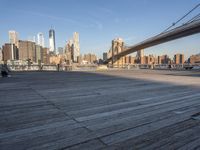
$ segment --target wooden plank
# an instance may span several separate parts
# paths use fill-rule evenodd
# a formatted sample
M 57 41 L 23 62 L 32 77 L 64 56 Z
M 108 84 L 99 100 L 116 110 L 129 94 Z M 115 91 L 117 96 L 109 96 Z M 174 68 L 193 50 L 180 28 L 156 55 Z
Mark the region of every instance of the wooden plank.
M 125 101 L 130 101 L 130 98 L 129 100 L 124 98 L 118 97 L 117 94 L 114 96 L 109 96 L 109 94 L 107 95 L 99 95 L 98 97 L 94 97 L 88 98 L 84 101 L 81 99 L 84 99 L 80 97 L 79 99 L 75 99 L 71 100 L 72 102 L 73 103 L 69 103 L 70 100 L 61 102 L 62 103 L 58 102 L 57 103 L 56 105 L 64 110 L 71 111 L 77 110 L 78 107 L 80 109 L 78 110 L 88 109 L 94 107 L 100 106 L 104 106 L 109 104 L 113 104 Z M 158 90 L 162 87 L 157 87 L 158 89 L 156 90 Z M 162 86 L 166 88 L 168 87 Z M 141 91 L 138 91 L 135 93 L 139 92 Z M 118 94 L 120 93 L 119 91 Z M 148 88 L 150 88 L 149 86 Z M 129 91 L 128 93 L 130 93 Z M 133 93 L 133 90 L 132 91 Z
M 181 147 L 176 150 L 185 150 L 194 149 L 198 150 L 200 147 L 200 138 L 196 138 L 198 139 L 192 141 L 188 143 L 183 143 L 185 144 Z M 186 138 L 187 138 L 187 137 L 186 136 Z
M 5 112 L 21 110 L 21 109 L 25 108 L 29 109 L 30 107 L 30 110 L 33 106 L 33 108 L 38 107 L 44 106 L 47 105 L 47 106 L 50 105 L 49 102 L 41 100 L 43 99 L 38 99 L 41 101 L 35 102 L 29 101 L 29 103 L 22 103 L 20 102 L 16 104 L 7 104 L 3 106 L 0 106 L 0 112 Z
M 162 118 L 166 118 L 173 115 L 174 114 L 178 114 L 175 112 L 182 112 L 178 115 L 180 115 L 183 113 L 185 113 L 192 110 L 197 110 L 195 109 L 200 108 L 200 104 L 197 105 L 196 103 L 193 105 L 188 106 L 183 104 L 179 107 L 176 106 L 172 107 L 168 107 L 164 109 L 161 109 L 149 112 L 141 112 L 141 114 L 135 115 L 130 116 L 113 120 L 107 121 L 105 121 L 101 123 L 91 124 L 83 123 L 83 125 L 84 125 L 91 130 L 95 131 L 96 130 L 100 130 L 100 132 L 102 132 L 109 133 L 109 129 L 110 131 L 114 130 L 119 131 L 120 129 L 123 130 L 127 128 L 133 127 L 136 126 L 143 124 L 145 124 L 158 120 Z
M 30 112 L 43 111 L 51 109 L 56 109 L 54 108 L 56 107 L 51 104 L 46 103 L 45 105 L 40 105 L 42 104 L 34 106 L 32 105 L 27 105 L 23 107 L 21 105 L 20 109 L 15 107 L 16 106 L 12 107 L 10 108 L 12 109 L 9 109 L 6 107 L 7 110 L 4 109 L 0 110 L 1 114 L 0 112 L 0 117 L 8 116 L 9 118 L 9 115 L 23 114 L 24 113 Z
M 147 109 L 149 110 L 160 109 L 160 107 L 168 107 L 173 105 L 177 105 L 183 103 L 190 103 L 192 104 L 193 103 L 189 101 L 188 102 L 188 98 L 197 98 L 199 97 L 200 93 L 198 93 L 194 95 L 191 95 L 183 97 L 176 98 L 168 100 L 162 102 L 152 103 L 148 104 L 129 108 L 124 108 L 119 110 L 113 111 L 108 112 L 110 113 L 105 112 L 105 113 L 96 114 L 89 116 L 77 118 L 75 119 L 79 121 L 79 122 L 83 121 L 94 120 L 100 119 L 100 120 L 104 119 L 105 120 L 111 119 L 115 117 L 119 117 L 123 115 L 126 116 L 128 112 L 132 114 L 132 112 L 135 112 L 137 110 L 143 110 L 147 111 Z M 193 102 L 194 104 L 195 101 Z M 193 99 L 195 100 L 197 99 Z M 198 104 L 198 101 L 197 102 Z
M 101 95 L 110 95 L 114 93 L 116 93 L 116 89 L 114 86 L 112 91 L 112 88 L 108 90 L 109 89 L 99 88 L 99 90 L 95 90 L 95 87 L 98 87 L 96 86 L 93 87 L 88 89 L 89 88 L 82 89 L 76 88 L 68 92 L 66 92 L 62 94 L 56 94 L 55 96 L 55 93 L 44 95 L 47 96 L 49 98 L 55 98 L 53 97 L 57 98 L 68 97 L 74 99 L 72 98 L 77 98 L 73 96 L 76 94 L 79 93 L 91 92 L 94 92 L 94 90 L 98 92 L 99 93 L 101 93 Z M 142 89 L 143 90 L 148 89 L 152 89 L 158 87 L 156 88 L 169 87 L 173 87 L 172 85 L 168 85 L 164 84 L 163 85 L 156 83 L 152 83 L 150 88 L 150 86 L 145 86 L 145 87 L 143 86 L 147 84 L 145 83 L 137 83 L 139 84 L 132 82 L 134 83 L 130 83 L 124 86 L 118 87 L 118 92 L 120 93 L 124 93 L 137 91 Z M 136 88 L 128 88 L 130 87 L 138 87 Z
M 166 113 L 162 113 L 158 114 L 148 117 L 141 118 L 137 120 L 124 120 L 122 123 L 122 121 L 117 124 L 112 124 L 108 127 L 107 128 L 103 128 L 95 130 L 94 129 L 95 134 L 99 137 L 104 137 L 108 135 L 110 135 L 121 132 L 126 131 L 130 129 L 136 128 L 147 125 L 153 123 L 155 123 L 161 120 L 170 119 L 172 117 L 177 116 L 178 118 L 178 114 L 174 114 L 173 112 L 164 112 Z M 189 112 L 190 113 L 198 111 L 199 107 L 195 107 L 197 108 L 190 109 L 186 112 L 185 113 Z M 180 113 L 179 115 L 181 115 Z
M 31 120 L 31 119 L 27 121 L 22 122 L 14 124 L 11 124 L 7 123 L 8 125 L 6 126 L 2 124 L 1 126 L 0 133 L 14 131 L 23 129 L 30 128 L 38 126 L 42 126 L 43 125 L 52 123 L 66 121 L 70 119 L 65 117 L 67 116 L 63 116 L 60 114 L 55 114 L 53 115 L 47 116 L 42 118 Z
M 72 146 L 68 148 L 64 148 L 63 150 L 99 150 L 105 147 L 105 145 L 97 139 L 95 139 L 93 140 L 87 141 L 83 143 L 78 144 L 74 146 Z
M 77 128 L 77 129 L 65 131 L 61 131 L 56 133 L 57 134 L 53 134 L 46 136 L 38 137 L 30 140 L 26 140 L 23 142 L 28 143 L 32 142 L 30 143 L 32 144 L 27 145 L 27 149 L 31 150 L 36 149 L 47 149 L 49 150 L 60 149 L 74 145 L 82 143 L 86 141 L 91 140 L 95 138 L 95 135 L 90 132 L 87 130 L 83 128 Z M 23 143 L 22 141 L 21 145 Z
M 178 92 L 174 94 L 162 95 L 155 95 L 150 97 L 138 98 L 132 99 L 134 100 L 120 102 L 118 103 L 113 103 L 106 105 L 94 107 L 86 109 L 81 110 L 67 111 L 68 114 L 76 118 L 78 117 L 91 116 L 97 114 L 109 112 L 119 110 L 124 108 L 135 107 L 140 106 L 145 104 L 154 103 L 162 101 L 168 100 L 175 97 L 181 97 L 193 94 L 195 94 L 195 92 L 193 91 L 181 91 L 183 92 Z
M 51 134 L 49 133 L 56 132 L 55 130 L 65 128 L 63 129 L 70 130 L 74 128 L 80 127 L 80 125 L 79 125 L 73 120 L 66 120 L 68 121 L 55 122 L 50 124 L 40 125 L 42 126 L 37 126 L 25 129 L 24 129 L 13 131 L 8 132 L 0 133 L 0 137 L 1 143 L 3 140 L 7 140 L 9 143 L 9 138 L 13 138 L 14 139 L 15 137 L 19 137 L 19 139 L 22 135 L 22 137 L 25 136 L 24 138 L 26 138 L 26 136 L 30 136 L 32 134 L 33 138 L 34 136 L 33 132 L 34 134 L 35 132 L 36 137 L 39 136 L 44 135 L 46 133 Z
M 120 142 L 125 141 L 134 137 L 136 137 L 143 134 L 156 130 L 160 129 L 164 127 L 172 125 L 182 121 L 186 120 L 190 118 L 192 114 L 199 111 L 199 109 L 195 110 L 190 112 L 184 113 L 180 115 L 176 115 L 172 117 L 162 120 L 161 120 L 144 125 L 137 127 L 132 128 L 124 130 L 124 131 L 117 132 L 115 133 L 101 138 L 102 141 L 107 144 L 110 145 Z
M 45 149 L 45 147 L 48 147 L 48 149 L 52 149 L 56 147 L 61 147 L 59 146 L 65 147 L 79 143 L 83 142 L 87 140 L 95 138 L 86 130 L 87 129 L 82 128 L 77 124 L 68 124 L 68 122 L 63 122 L 62 124 L 60 123 L 49 125 L 44 126 L 37 128 L 27 129 L 15 132 L 11 132 L 10 134 L 5 135 L 5 134 L 1 136 L 0 141 L 0 145 L 2 149 L 13 149 L 13 147 L 17 147 L 17 149 L 38 149 Z M 61 142 L 61 141 L 65 141 L 63 145 L 56 144 L 56 141 Z M 49 147 L 47 146 L 52 145 Z
M 177 149 L 189 142 L 193 141 L 199 138 L 200 138 L 200 127 L 198 126 L 196 126 L 185 130 L 181 132 L 179 132 L 168 138 L 165 138 L 160 140 L 154 144 L 150 145 L 147 148 L 146 146 L 146 150 L 148 149 L 149 150 L 153 149 L 152 150 L 160 148 L 158 149 L 162 150 L 173 149 Z
M 177 123 L 170 126 L 165 127 L 155 131 L 149 132 L 140 136 L 135 137 L 125 141 L 117 143 L 113 145 L 106 147 L 105 150 L 114 149 L 116 150 L 121 149 L 127 149 L 125 150 L 134 149 L 150 149 L 151 145 L 155 143 L 157 144 L 161 143 L 159 141 L 166 138 L 169 138 L 175 134 L 181 132 L 199 125 L 199 122 L 195 121 L 191 119 L 181 122 Z M 160 147 L 156 148 L 159 149 L 159 148 Z

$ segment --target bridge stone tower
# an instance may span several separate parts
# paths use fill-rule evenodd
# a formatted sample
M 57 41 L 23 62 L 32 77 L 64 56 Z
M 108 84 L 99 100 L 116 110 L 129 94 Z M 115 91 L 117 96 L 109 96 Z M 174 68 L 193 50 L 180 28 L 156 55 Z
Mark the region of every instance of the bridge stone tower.
M 111 51 L 112 55 L 111 53 L 112 57 L 112 65 L 115 66 L 119 67 L 123 67 L 123 66 L 125 63 L 125 57 L 119 58 L 121 59 L 116 60 L 115 55 L 116 55 L 123 51 L 124 49 L 124 43 L 122 38 L 117 38 L 113 40 L 112 41 L 112 53 Z

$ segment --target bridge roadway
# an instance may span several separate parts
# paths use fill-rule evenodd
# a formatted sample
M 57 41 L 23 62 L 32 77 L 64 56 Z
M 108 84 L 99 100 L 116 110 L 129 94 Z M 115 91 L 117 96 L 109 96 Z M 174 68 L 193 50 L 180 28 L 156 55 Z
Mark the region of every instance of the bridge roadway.
M 42 150 L 46 149 L 51 150 L 74 150 L 78 149 L 85 150 L 94 150 L 98 149 L 102 150 L 123 149 L 146 149 L 150 150 L 161 149 L 177 149 L 181 150 L 188 149 L 200 149 L 200 111 L 200 72 L 135 70 L 136 71 L 116 71 L 94 72 L 16 72 L 9 78 L 0 78 L 0 150 L 35 150 L 37 149 Z
M 130 47 L 129 47 L 123 51 L 115 55 L 114 54 L 114 58 L 111 57 L 106 60 L 105 63 L 108 63 L 114 59 L 113 61 L 115 61 L 121 58 L 122 57 L 137 51 L 143 49 L 147 48 L 160 44 L 167 42 L 184 37 L 199 33 L 200 33 L 200 20 L 199 20 L 180 26 L 176 28 L 160 34 L 150 38 L 144 41 Z

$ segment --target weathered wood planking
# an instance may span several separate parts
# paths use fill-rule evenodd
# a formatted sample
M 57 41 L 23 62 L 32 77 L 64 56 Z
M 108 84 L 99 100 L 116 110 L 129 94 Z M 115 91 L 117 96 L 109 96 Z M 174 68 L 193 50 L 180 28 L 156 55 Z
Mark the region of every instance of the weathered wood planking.
M 154 71 L 113 71 L 97 73 L 91 72 L 57 72 L 37 72 L 13 73 L 11 78 L 0 78 L 0 149 L 10 150 L 17 149 L 47 149 L 51 150 L 63 149 L 68 150 L 85 149 L 89 150 L 102 149 L 175 149 L 197 149 L 200 145 L 200 120 L 194 120 L 191 116 L 200 112 L 200 85 L 196 84 L 200 81 L 198 77 L 198 72 Z

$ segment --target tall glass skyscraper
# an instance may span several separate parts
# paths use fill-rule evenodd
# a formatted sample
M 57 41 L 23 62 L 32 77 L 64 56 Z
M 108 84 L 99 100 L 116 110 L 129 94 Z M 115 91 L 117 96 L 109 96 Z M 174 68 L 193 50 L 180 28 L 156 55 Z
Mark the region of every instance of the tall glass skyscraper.
M 52 29 L 50 29 L 49 32 L 49 50 L 50 52 L 54 52 L 56 55 L 57 52 L 56 51 L 55 38 L 55 31 Z
M 44 38 L 44 37 L 43 33 L 39 32 L 37 35 L 37 44 L 43 47 L 45 47 Z

